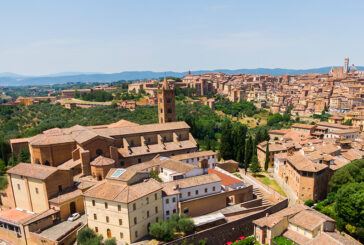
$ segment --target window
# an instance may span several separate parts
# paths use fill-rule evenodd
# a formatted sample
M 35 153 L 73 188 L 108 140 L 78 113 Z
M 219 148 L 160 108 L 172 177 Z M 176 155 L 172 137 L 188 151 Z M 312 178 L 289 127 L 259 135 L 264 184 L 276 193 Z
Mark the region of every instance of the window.
M 36 195 L 37 194 L 39 193 L 38 188 L 35 188 Z
M 106 222 L 109 223 L 109 218 L 110 217 L 106 216 Z
M 58 185 L 58 191 L 61 192 L 62 192 L 62 185 Z
M 122 219 L 119 219 L 119 225 L 122 225 Z
M 183 211 L 186 215 L 189 211 L 189 208 L 184 208 L 184 211 Z
M 160 103 L 163 103 L 163 101 L 161 97 L 160 99 Z
M 20 184 L 17 184 L 17 187 L 19 191 L 20 189 Z
M 196 189 L 195 194 L 198 195 L 199 193 L 198 189 L 197 191 Z
M 166 215 L 169 215 L 170 213 L 168 209 L 166 212 Z
M 155 195 L 155 200 L 157 200 L 158 196 L 156 192 Z
M 92 206 L 95 206 L 95 200 L 92 200 Z
M 191 192 L 188 192 L 188 196 L 191 196 Z
M 182 193 L 181 194 L 180 192 L 179 197 L 182 198 Z
M 134 222 L 135 226 L 137 223 L 137 219 L 138 218 L 134 217 Z
M 216 189 L 215 185 L 212 189 L 213 189 L 214 192 Z
M 172 199 L 172 202 L 176 202 L 176 198 L 174 196 Z
M 125 162 L 123 161 L 121 161 L 121 165 L 122 167 L 125 166 Z
M 167 197 L 166 202 L 166 204 L 169 204 L 169 199 Z
M 135 236 L 137 239 L 138 235 L 138 231 L 135 231 Z
M 98 227 L 95 227 L 95 231 L 97 234 L 98 230 Z
M 138 163 L 141 163 L 141 158 L 138 158 Z
M 97 149 L 96 151 L 96 155 L 99 156 L 103 154 L 103 151 L 101 149 Z
M 146 203 L 149 204 L 149 197 L 146 198 Z
M 149 211 L 147 211 L 147 218 L 149 218 Z
M 118 205 L 118 211 L 121 211 L 121 205 Z
M 159 220 L 157 216 L 156 218 L 156 222 L 160 221 Z
M 136 209 L 136 203 L 134 203 L 133 206 L 133 211 L 137 210 Z
M 172 112 L 171 108 L 170 110 L 169 108 L 167 111 L 168 114 L 171 114 Z
M 176 213 L 176 209 L 173 209 L 173 213 Z
M 109 208 L 108 207 L 108 203 L 106 202 L 103 204 L 105 205 L 105 209 Z
M 299 226 L 297 226 L 296 230 L 299 231 Z
M 167 103 L 171 103 L 171 99 L 169 98 L 167 98 Z
M 120 232 L 120 238 L 123 239 L 123 234 L 124 233 Z
M 207 187 L 206 189 L 205 187 L 205 193 L 209 192 L 208 191 Z
M 158 207 L 156 205 L 155 209 L 155 213 L 158 213 Z
M 94 220 L 97 220 L 97 214 L 94 214 Z

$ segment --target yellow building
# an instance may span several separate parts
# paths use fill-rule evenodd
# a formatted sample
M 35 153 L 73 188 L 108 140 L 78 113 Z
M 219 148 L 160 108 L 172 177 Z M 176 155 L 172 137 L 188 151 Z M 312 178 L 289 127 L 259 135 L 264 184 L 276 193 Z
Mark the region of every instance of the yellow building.
M 89 227 L 99 234 L 103 235 L 104 239 L 115 237 L 117 241 L 131 243 L 136 241 L 148 234 L 150 225 L 163 219 L 162 200 L 162 186 L 154 179 L 143 180 L 143 176 L 134 171 L 129 171 L 119 168 L 117 169 L 111 169 L 106 178 L 106 179 L 85 192 L 84 197 L 86 214 Z

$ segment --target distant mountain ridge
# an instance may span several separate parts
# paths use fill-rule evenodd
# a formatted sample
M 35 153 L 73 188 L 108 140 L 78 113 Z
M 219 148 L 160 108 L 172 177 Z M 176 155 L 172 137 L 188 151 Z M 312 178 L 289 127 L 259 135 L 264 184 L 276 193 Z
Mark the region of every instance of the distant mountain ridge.
M 167 76 L 182 77 L 188 74 L 185 72 L 176 72 L 170 71 L 164 72 L 142 71 L 126 71 L 124 72 L 107 74 L 101 73 L 83 72 L 66 72 L 41 76 L 24 76 L 12 73 L 0 73 L 0 86 L 27 86 L 57 84 L 72 82 L 103 82 L 101 83 L 123 80 L 132 80 L 153 79 L 163 77 L 165 73 Z M 202 74 L 212 72 L 220 72 L 228 74 L 233 74 L 240 73 L 256 75 L 263 75 L 267 74 L 277 76 L 286 74 L 295 75 L 300 75 L 310 73 L 319 73 L 321 74 L 330 72 L 331 67 L 320 67 L 322 68 L 302 69 L 267 68 L 245 69 L 237 69 L 233 70 L 225 69 L 191 71 L 191 74 Z M 359 70 L 364 70 L 364 67 L 360 66 L 355 66 Z

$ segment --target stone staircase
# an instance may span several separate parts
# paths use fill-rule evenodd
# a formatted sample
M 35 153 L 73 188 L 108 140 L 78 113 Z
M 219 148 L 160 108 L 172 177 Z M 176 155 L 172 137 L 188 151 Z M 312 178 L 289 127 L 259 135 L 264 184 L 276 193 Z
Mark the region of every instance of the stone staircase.
M 270 201 L 266 200 L 264 196 L 259 189 L 260 188 L 255 188 L 257 187 L 253 188 L 253 195 L 258 199 L 262 199 L 262 206 L 268 205 L 272 205 L 272 203 Z

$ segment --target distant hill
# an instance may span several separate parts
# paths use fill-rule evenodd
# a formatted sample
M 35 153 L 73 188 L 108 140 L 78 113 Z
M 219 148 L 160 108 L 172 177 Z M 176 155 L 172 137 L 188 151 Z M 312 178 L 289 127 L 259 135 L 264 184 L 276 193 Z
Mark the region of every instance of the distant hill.
M 58 84 L 72 82 L 110 82 L 120 80 L 128 80 L 151 79 L 163 77 L 165 72 L 139 71 L 124 71 L 126 72 L 114 73 L 111 74 L 95 73 L 67 72 L 54 74 L 43 76 L 23 76 L 12 73 L 0 73 L 0 86 L 17 86 Z M 267 68 L 245 69 L 230 70 L 226 69 L 192 71 L 191 74 L 202 74 L 210 72 L 220 72 L 228 74 L 244 73 L 246 74 L 261 75 L 268 74 L 276 76 L 283 75 L 283 74 L 298 75 L 309 73 L 319 73 L 321 74 L 330 72 L 331 67 L 321 67 L 323 68 L 301 69 L 287 69 L 277 68 L 273 69 Z M 185 72 L 177 72 L 169 71 L 165 73 L 167 76 L 182 77 L 188 74 Z M 357 70 L 364 70 L 364 67 L 357 66 Z

